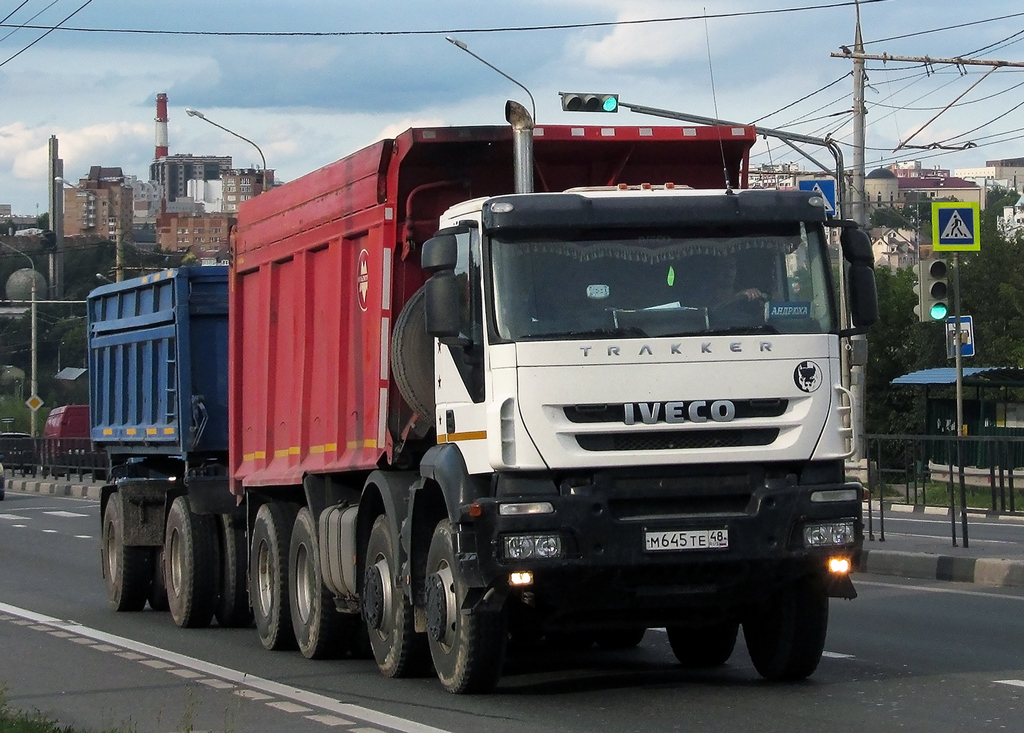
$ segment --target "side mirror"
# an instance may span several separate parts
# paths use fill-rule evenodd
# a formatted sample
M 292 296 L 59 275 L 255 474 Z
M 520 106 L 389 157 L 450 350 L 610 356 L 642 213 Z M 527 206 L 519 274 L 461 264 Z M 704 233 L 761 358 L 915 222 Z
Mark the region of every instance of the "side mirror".
M 444 270 L 452 270 L 456 267 L 458 256 L 458 247 L 456 235 L 452 230 L 444 230 L 424 243 L 421 252 L 421 267 L 428 272 L 434 273 Z
M 848 263 L 863 262 L 869 265 L 873 263 L 873 255 L 870 238 L 864 230 L 858 227 L 844 228 L 841 233 L 840 240 L 844 258 Z
M 453 271 L 448 269 L 436 273 L 427 281 L 425 293 L 425 312 L 426 332 L 449 346 L 469 343 L 461 334 L 461 318 L 459 282 Z
M 873 268 L 862 261 L 855 261 L 849 266 L 848 275 L 851 319 L 855 328 L 860 329 L 867 328 L 878 321 L 878 309 L 876 285 Z

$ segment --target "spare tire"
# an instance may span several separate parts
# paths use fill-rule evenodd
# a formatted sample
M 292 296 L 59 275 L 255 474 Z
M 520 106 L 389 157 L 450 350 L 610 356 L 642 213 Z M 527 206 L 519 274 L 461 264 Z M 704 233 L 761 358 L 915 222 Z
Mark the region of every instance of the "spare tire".
M 400 393 L 412 410 L 426 420 L 433 422 L 435 408 L 433 374 L 433 339 L 426 333 L 425 308 L 425 287 L 420 287 L 408 300 L 395 321 L 391 340 L 391 364 L 392 372 Z

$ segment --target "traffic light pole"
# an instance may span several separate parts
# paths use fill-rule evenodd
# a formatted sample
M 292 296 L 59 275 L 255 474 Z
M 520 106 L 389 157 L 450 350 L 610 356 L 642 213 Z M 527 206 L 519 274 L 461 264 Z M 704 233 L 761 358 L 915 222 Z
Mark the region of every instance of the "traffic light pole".
M 960 254 L 958 250 L 953 254 L 954 270 L 954 336 L 953 340 L 956 372 L 956 407 L 957 429 L 956 448 L 958 469 L 960 476 L 960 497 L 963 547 L 967 548 L 969 544 L 965 493 L 962 439 L 964 432 L 963 395 L 963 373 L 961 331 L 960 267 Z

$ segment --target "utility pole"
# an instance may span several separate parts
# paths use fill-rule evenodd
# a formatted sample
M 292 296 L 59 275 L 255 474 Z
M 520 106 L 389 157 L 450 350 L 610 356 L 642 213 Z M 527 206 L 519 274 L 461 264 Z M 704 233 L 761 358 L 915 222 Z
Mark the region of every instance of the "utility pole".
M 853 155 L 851 185 L 852 219 L 866 230 L 868 226 L 867 207 L 865 197 L 865 117 L 866 111 L 864 102 L 865 72 L 863 59 L 855 59 L 853 71 L 854 90 L 853 97 Z M 854 398 L 855 409 L 853 414 L 855 442 L 854 460 L 859 461 L 866 455 L 864 448 L 866 397 L 867 340 L 864 334 L 853 336 L 849 341 L 849 387 Z M 857 4 L 856 9 L 855 48 L 858 53 L 863 53 L 863 46 L 859 8 Z

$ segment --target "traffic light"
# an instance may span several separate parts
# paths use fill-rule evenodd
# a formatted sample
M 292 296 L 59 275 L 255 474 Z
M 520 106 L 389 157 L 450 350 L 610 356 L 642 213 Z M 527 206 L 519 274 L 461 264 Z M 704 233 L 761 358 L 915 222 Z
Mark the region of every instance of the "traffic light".
M 918 304 L 914 309 L 921 322 L 925 323 L 929 322 L 944 321 L 949 313 L 948 287 L 948 275 L 949 271 L 947 261 L 941 259 L 923 260 L 918 263 L 918 281 L 914 288 L 918 298 Z
M 560 92 L 563 111 L 602 112 L 614 113 L 618 111 L 618 94 L 610 94 L 580 93 Z

